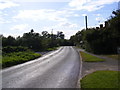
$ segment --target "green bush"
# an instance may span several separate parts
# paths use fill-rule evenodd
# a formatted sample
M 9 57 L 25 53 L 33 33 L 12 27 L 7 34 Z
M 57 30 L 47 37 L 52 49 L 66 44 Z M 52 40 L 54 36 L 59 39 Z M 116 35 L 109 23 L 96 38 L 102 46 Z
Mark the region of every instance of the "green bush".
M 7 47 L 3 47 L 2 50 L 4 53 L 10 53 L 14 52 L 27 51 L 29 50 L 27 47 L 19 46 L 14 47 L 16 46 L 5 46 Z
M 56 48 L 58 47 L 54 47 L 52 48 L 48 48 L 47 51 L 50 51 L 58 49 Z
M 32 60 L 41 56 L 40 54 L 32 52 L 28 51 L 30 52 L 16 52 L 10 53 L 3 55 L 2 62 L 2 66 L 3 68 L 11 66 L 18 64 L 23 63 L 27 61 Z

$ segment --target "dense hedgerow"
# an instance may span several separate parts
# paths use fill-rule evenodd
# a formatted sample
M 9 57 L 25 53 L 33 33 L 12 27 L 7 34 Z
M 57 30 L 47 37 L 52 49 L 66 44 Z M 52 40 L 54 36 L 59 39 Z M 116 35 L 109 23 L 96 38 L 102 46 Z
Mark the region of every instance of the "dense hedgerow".
M 18 64 L 26 62 L 32 60 L 41 56 L 40 54 L 32 52 L 33 51 L 28 51 L 30 52 L 16 52 L 4 54 L 2 58 L 2 66 L 3 68 L 12 66 Z

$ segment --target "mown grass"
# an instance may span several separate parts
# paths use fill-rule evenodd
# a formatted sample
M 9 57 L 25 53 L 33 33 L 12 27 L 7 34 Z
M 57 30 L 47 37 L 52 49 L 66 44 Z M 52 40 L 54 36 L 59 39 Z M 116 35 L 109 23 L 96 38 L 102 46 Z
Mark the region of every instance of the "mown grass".
M 80 50 L 81 57 L 82 55 L 82 60 L 86 62 L 94 62 L 105 61 L 105 60 L 97 57 L 84 52 L 81 52 Z
M 112 59 L 118 60 L 118 55 L 116 54 L 112 55 L 102 55 L 107 57 L 109 58 L 113 58 Z
M 26 62 L 30 60 L 32 60 L 41 56 L 40 54 L 29 51 L 30 52 L 16 52 L 4 54 L 2 58 L 2 68 L 8 67 L 18 64 Z
M 120 88 L 120 84 L 119 80 L 120 78 L 117 77 L 120 75 L 120 72 L 118 71 L 109 71 L 105 70 L 107 71 L 97 71 L 90 74 L 86 76 L 81 79 L 81 88 Z

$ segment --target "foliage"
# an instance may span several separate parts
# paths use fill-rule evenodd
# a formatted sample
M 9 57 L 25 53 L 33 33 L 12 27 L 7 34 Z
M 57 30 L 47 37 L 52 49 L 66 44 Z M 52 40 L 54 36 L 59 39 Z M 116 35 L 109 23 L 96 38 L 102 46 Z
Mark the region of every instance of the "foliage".
M 10 36 L 7 37 L 7 38 L 3 36 L 1 36 L 2 38 L 2 46 L 15 46 L 16 45 L 16 41 L 14 37 Z
M 36 51 L 41 49 L 41 45 L 42 47 L 41 42 L 41 41 L 39 33 L 34 33 L 34 31 L 32 29 L 31 32 L 27 33 L 24 33 L 22 38 L 23 42 L 22 40 L 22 45 L 27 47 Z M 38 42 L 39 42 L 39 43 L 38 44 Z
M 11 66 L 25 62 L 28 62 L 26 61 L 32 60 L 41 56 L 40 54 L 29 51 L 30 52 L 16 52 L 4 54 L 2 58 L 2 66 L 3 68 Z
M 11 46 L 5 46 L 7 47 L 3 47 L 2 50 L 4 53 L 19 52 L 21 51 L 21 52 L 25 51 L 29 51 L 30 50 L 26 47 L 20 46 L 13 46 L 15 47 Z
M 50 34 L 46 31 L 44 31 L 40 34 L 33 31 L 35 30 L 31 29 L 31 31 L 27 33 L 24 33 L 22 37 L 18 36 L 19 37 L 15 38 L 12 36 L 5 37 L 2 35 L 0 35 L 0 41 L 2 38 L 2 44 L 3 48 L 1 48 L 0 47 L 0 52 L 1 50 L 2 49 L 2 53 L 3 57 L 2 60 L 2 64 L 3 68 L 11 66 L 31 60 L 41 56 L 40 54 L 34 53 L 34 51 L 49 51 L 56 50 L 56 47 L 60 46 L 69 45 L 70 45 L 70 44 L 69 40 L 64 39 L 64 35 L 63 32 L 59 32 L 56 34 Z
M 51 48 L 48 48 L 47 51 L 51 51 L 56 50 L 58 49 L 55 47 Z
M 4 48 L 3 47 L 3 51 L 7 52 L 16 51 L 15 47 L 18 49 L 18 46 L 20 46 L 19 49 L 23 47 L 27 47 L 29 49 L 36 51 L 45 51 L 49 49 L 50 48 L 52 48 L 60 46 L 70 45 L 71 43 L 70 44 L 69 40 L 64 39 L 65 35 L 64 36 L 63 32 L 57 32 L 57 34 L 50 34 L 46 31 L 44 31 L 40 34 L 33 31 L 35 30 L 31 29 L 31 31 L 27 33 L 24 33 L 22 37 L 18 36 L 19 37 L 15 38 L 11 36 L 6 37 L 2 36 L 1 35 L 2 39 L 2 44 Z M 20 51 L 21 51 L 21 50 L 17 50 Z
M 86 62 L 95 62 L 104 61 L 104 59 L 99 58 L 95 56 L 88 54 L 89 53 L 80 52 L 81 56 L 82 56 L 82 60 Z
M 120 84 L 119 79 L 120 72 L 118 71 L 97 71 L 95 72 L 94 72 L 84 77 L 83 78 L 81 81 L 81 88 L 84 88 L 82 89 L 87 88 L 99 88 L 97 89 L 102 88 L 117 88 L 115 89 L 120 88 Z
M 112 18 L 107 21 L 106 22 L 105 27 L 102 27 L 98 29 L 99 28 L 89 28 L 86 30 L 83 29 L 83 30 L 77 32 L 75 35 L 71 36 L 71 38 L 70 39 L 73 44 L 78 45 L 83 48 L 86 49 L 86 50 L 96 54 L 115 54 L 117 53 L 117 49 L 120 45 L 120 10 L 115 11 L 113 12 L 114 16 L 110 17 Z

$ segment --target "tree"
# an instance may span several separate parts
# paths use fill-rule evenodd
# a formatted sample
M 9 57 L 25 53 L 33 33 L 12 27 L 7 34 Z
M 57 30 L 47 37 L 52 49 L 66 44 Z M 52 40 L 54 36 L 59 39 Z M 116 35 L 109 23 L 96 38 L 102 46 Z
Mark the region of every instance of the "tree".
M 42 36 L 45 38 L 49 38 L 50 36 L 50 34 L 46 31 L 42 31 Z
M 57 38 L 62 39 L 64 39 L 64 35 L 63 32 L 60 31 L 60 33 L 58 30 L 57 34 Z
M 108 25 L 105 27 L 97 29 L 95 28 L 88 28 L 87 30 L 83 30 L 78 32 L 73 36 L 72 35 L 70 39 L 74 44 L 78 45 L 81 45 L 80 41 L 82 41 L 82 48 L 84 47 L 86 50 L 97 54 L 112 54 L 117 53 L 117 49 L 120 45 L 120 26 L 119 28 L 120 24 L 120 10 L 116 10 L 118 11 L 113 11 L 114 16 L 106 22 L 108 22 Z
M 10 36 L 7 37 L 7 38 L 3 36 L 2 37 L 2 45 L 5 46 L 16 46 L 16 39 L 14 37 Z
M 23 45 L 29 47 L 30 49 L 34 49 L 32 50 L 38 51 L 42 49 L 41 38 L 40 34 L 38 33 L 33 32 L 33 29 L 32 31 L 28 33 L 24 33 L 22 38 L 23 42 Z
M 33 28 L 32 30 L 31 28 L 30 32 L 24 33 L 22 37 L 18 36 L 19 37 L 15 38 L 11 36 L 6 37 L 2 36 L 3 46 L 4 47 L 7 49 L 6 46 L 17 46 L 17 47 L 19 46 L 26 47 L 35 51 L 44 51 L 48 49 L 49 48 L 58 47 L 56 46 L 63 45 L 69 45 L 69 40 L 66 40 L 65 41 L 63 32 L 59 32 L 56 34 L 50 34 L 46 31 L 44 31 L 40 34 L 43 34 L 41 35 L 38 33 L 34 32 Z

